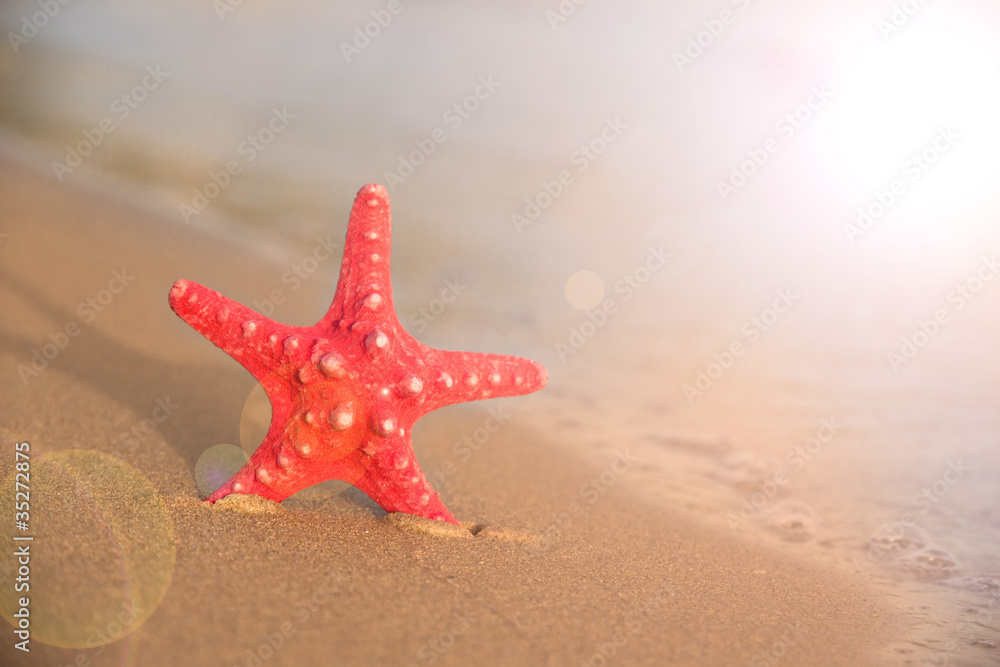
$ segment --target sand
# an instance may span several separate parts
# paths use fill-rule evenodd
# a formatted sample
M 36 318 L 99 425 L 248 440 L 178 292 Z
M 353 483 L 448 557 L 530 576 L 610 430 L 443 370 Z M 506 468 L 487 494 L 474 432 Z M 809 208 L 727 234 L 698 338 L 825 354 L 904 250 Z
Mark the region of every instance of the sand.
M 512 420 L 439 485 L 444 502 L 471 530 L 468 539 L 430 534 L 386 514 L 358 491 L 306 493 L 274 506 L 253 502 L 214 508 L 202 502 L 194 477 L 197 460 L 213 444 L 239 442 L 240 411 L 255 383 L 247 372 L 179 320 L 166 306 L 169 287 L 177 277 L 193 278 L 247 304 L 279 285 L 284 266 L 257 254 L 252 246 L 167 220 L 113 198 L 62 184 L 5 160 L 0 165 L 0 349 L 0 469 L 5 477 L 14 469 L 13 442 L 29 441 L 33 458 L 33 636 L 30 655 L 15 650 L 11 629 L 0 632 L 0 665 L 636 665 L 879 665 L 880 650 L 900 634 L 902 620 L 878 594 L 858 581 L 746 538 L 707 527 L 679 509 L 652 506 L 611 478 L 628 474 L 628 442 L 621 442 L 621 461 L 602 470 L 584 465 L 560 432 L 535 432 Z M 450 470 L 451 444 L 482 425 L 493 402 L 446 408 L 423 419 L 415 430 L 415 447 L 425 471 Z M 335 286 L 311 280 L 276 316 L 294 324 L 313 323 Z M 65 340 L 65 347 L 36 374 L 21 378 L 36 349 Z M 113 638 L 136 619 L 145 619 L 137 630 L 101 648 L 79 648 L 97 632 Z M 0 517 L 7 567 L 13 511 L 6 504 Z M 122 287 L 99 313 L 88 310 L 85 299 Z M 0 596 L 6 609 L 13 596 L 13 579 L 0 568 Z M 532 411 L 531 396 L 504 403 L 515 413 Z M 151 433 L 127 434 L 152 417 Z M 330 223 L 339 238 L 347 225 L 345 217 Z M 42 643 L 41 636 L 73 646 L 59 648 Z

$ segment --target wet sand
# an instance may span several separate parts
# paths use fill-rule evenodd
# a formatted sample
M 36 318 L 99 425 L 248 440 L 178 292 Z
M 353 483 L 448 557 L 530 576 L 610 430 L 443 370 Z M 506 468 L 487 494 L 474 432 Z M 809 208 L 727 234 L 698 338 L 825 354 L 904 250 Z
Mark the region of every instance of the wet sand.
M 35 635 L 30 655 L 15 650 L 9 629 L 0 645 L 0 663 L 19 665 L 190 665 L 750 664 L 847 665 L 880 664 L 879 652 L 900 633 L 902 620 L 877 593 L 858 581 L 767 546 L 699 523 L 696 515 L 646 504 L 615 482 L 630 472 L 629 441 L 620 442 L 621 459 L 596 468 L 576 457 L 561 433 L 530 430 L 531 397 L 450 408 L 424 418 L 414 431 L 415 449 L 426 472 L 447 477 L 440 489 L 447 507 L 476 530 L 476 537 L 453 539 L 402 530 L 361 493 L 319 488 L 257 513 L 252 503 L 228 508 L 203 504 L 193 474 L 200 456 L 215 443 L 239 443 L 240 412 L 255 383 L 248 373 L 173 315 L 165 302 L 171 283 L 184 276 L 248 304 L 279 286 L 286 266 L 259 253 L 254 246 L 165 220 L 128 204 L 69 187 L 3 160 L 1 166 L 0 370 L 6 381 L 0 400 L 3 477 L 14 470 L 13 442 L 30 441 L 36 479 L 32 573 Z M 277 317 L 295 323 L 312 323 L 335 285 L 314 279 L 292 294 Z M 120 615 L 148 617 L 137 630 L 102 648 L 48 647 L 38 637 L 115 636 Z M 457 461 L 451 444 L 474 432 L 501 406 L 513 417 L 465 460 Z M 36 349 L 66 343 L 37 373 L 27 372 Z M 13 605 L 8 555 L 0 567 L 4 616 Z M 339 240 L 344 232 L 350 201 L 329 228 Z M 10 544 L 11 517 L 0 517 L 5 544 Z M 71 460 L 57 453 L 71 448 L 89 452 Z M 114 296 L 105 306 L 100 300 L 104 289 Z M 140 597 L 142 610 L 128 609 Z

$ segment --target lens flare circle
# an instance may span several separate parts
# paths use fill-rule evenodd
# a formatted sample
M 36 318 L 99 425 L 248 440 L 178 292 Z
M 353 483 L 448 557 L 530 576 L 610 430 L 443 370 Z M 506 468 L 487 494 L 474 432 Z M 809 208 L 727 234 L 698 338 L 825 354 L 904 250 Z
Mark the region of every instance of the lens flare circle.
M 204 497 L 210 496 L 236 473 L 249 459 L 242 448 L 229 444 L 218 444 L 211 447 L 200 456 L 195 466 L 195 479 L 197 488 Z
M 6 545 L 29 545 L 29 579 L 30 615 L 31 639 L 53 646 L 76 649 L 91 648 L 124 639 L 150 617 L 162 600 L 171 582 L 176 558 L 176 542 L 172 522 L 165 503 L 143 473 L 113 456 L 95 451 L 73 449 L 44 454 L 30 461 L 30 542 L 15 542 L 12 522 L 0 522 L 0 540 Z M 13 585 L 0 598 L 0 615 L 15 627 L 19 595 L 15 595 Z M 17 487 L 14 473 L 0 482 L 0 505 L 14 508 Z M 0 570 L 17 572 L 20 565 L 12 547 L 0 555 Z
M 567 301 L 575 308 L 582 310 L 589 310 L 598 306 L 604 298 L 606 288 L 603 279 L 596 273 L 586 270 L 581 270 L 571 275 L 568 279 L 565 286 L 565 293 Z

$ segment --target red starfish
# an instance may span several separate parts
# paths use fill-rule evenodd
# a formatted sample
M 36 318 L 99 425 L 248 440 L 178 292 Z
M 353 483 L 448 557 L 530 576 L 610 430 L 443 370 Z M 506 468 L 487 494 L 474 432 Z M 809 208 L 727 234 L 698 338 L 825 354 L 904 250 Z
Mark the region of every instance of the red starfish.
M 248 462 L 207 500 L 212 503 L 232 493 L 254 494 L 280 502 L 303 488 L 334 478 L 352 483 L 388 512 L 404 512 L 457 524 L 421 471 L 412 449 L 411 428 L 420 417 L 435 409 L 455 403 L 536 392 L 547 384 L 547 370 L 538 362 L 511 356 L 436 350 L 419 343 L 402 328 L 393 306 L 390 278 L 390 206 L 386 189 L 371 183 L 358 192 L 349 221 L 339 281 L 330 310 L 314 327 L 296 327 L 278 323 L 197 283 L 179 279 L 170 290 L 169 303 L 178 316 L 244 366 L 263 385 L 272 406 L 272 421 L 267 435 Z

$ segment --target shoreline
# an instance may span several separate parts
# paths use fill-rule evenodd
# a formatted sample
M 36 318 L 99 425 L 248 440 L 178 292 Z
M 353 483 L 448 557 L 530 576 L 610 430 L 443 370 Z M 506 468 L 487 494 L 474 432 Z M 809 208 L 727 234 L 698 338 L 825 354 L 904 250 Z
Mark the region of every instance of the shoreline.
M 187 276 L 247 303 L 280 280 L 281 269 L 248 258 L 245 251 L 194 230 L 161 226 L 140 210 L 27 172 L 0 156 L 0 187 L 8 209 L 0 291 L 7 317 L 0 334 L 0 358 L 12 387 L 0 400 L 5 440 L 29 440 L 39 453 L 73 449 L 101 452 L 122 460 L 147 479 L 162 499 L 176 535 L 176 561 L 161 602 L 137 631 L 101 650 L 38 647 L 27 662 L 4 644 L 0 656 L 17 664 L 69 664 L 81 653 L 94 664 L 251 664 L 253 656 L 269 665 L 306 664 L 317 655 L 337 656 L 350 664 L 580 664 L 613 658 L 620 665 L 671 659 L 676 664 L 878 664 L 880 651 L 900 632 L 903 620 L 874 589 L 789 554 L 698 524 L 694 516 L 645 503 L 616 482 L 632 467 L 610 460 L 604 469 L 586 464 L 551 432 L 542 434 L 517 419 L 533 409 L 529 398 L 437 411 L 415 428 L 415 447 L 425 471 L 445 470 L 452 443 L 481 427 L 491 407 L 509 405 L 512 418 L 437 489 L 460 520 L 496 527 L 472 540 L 453 541 L 398 531 L 368 499 L 352 489 L 339 493 L 320 491 L 291 499 L 274 515 L 220 512 L 200 502 L 193 471 L 199 456 L 214 443 L 239 443 L 239 413 L 255 383 L 243 370 L 169 313 L 165 298 L 174 279 Z M 39 581 L 48 580 L 60 605 L 82 605 L 97 590 L 109 606 L 121 584 L 86 545 L 99 537 L 82 523 L 39 535 L 48 548 L 36 563 Z M 123 262 L 137 266 L 136 278 L 39 373 L 23 384 L 16 370 L 51 331 L 76 318 L 77 303 L 103 285 Z M 288 321 L 314 318 L 313 305 L 334 287 L 311 280 L 279 316 Z M 117 437 L 145 419 L 166 396 L 178 407 L 137 445 Z M 120 527 L 121 548 L 141 555 L 141 536 Z M 69 575 L 91 567 L 92 585 Z M 143 579 L 143 557 L 135 556 L 136 577 Z M 89 483 L 111 494 L 98 475 Z M 510 536 L 534 535 L 534 546 Z M 85 511 L 79 502 L 69 504 L 70 514 Z M 5 456 L 0 468 L 6 478 L 11 457 Z M 347 219 L 330 223 L 340 235 Z M 98 619 L 109 610 L 91 608 Z

